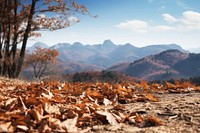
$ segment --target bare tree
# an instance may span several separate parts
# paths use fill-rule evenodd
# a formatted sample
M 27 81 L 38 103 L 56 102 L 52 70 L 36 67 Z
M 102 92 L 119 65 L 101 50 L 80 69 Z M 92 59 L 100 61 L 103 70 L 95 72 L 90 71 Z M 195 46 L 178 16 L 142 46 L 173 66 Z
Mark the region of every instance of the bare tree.
M 51 31 L 68 27 L 74 23 L 80 21 L 77 19 L 70 19 L 77 13 L 85 14 L 89 14 L 86 7 L 83 5 L 77 4 L 75 0 L 0 0 L 0 75 L 4 76 L 8 76 L 11 78 L 17 78 L 21 71 L 24 60 L 26 49 L 28 38 L 35 36 L 40 36 L 38 31 L 43 30 L 51 30 Z

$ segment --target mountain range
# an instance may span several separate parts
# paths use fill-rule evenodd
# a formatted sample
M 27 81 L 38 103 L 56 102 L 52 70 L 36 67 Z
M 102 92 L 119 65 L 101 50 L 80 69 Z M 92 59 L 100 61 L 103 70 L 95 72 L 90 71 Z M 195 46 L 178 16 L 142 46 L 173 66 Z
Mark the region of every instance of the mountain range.
M 107 71 L 117 71 L 122 72 L 130 76 L 140 78 L 138 79 L 153 80 L 159 80 L 163 79 L 163 80 L 175 78 L 187 78 L 191 77 L 200 76 L 200 54 L 188 53 L 184 53 L 178 50 L 168 50 L 157 54 L 149 56 L 148 56 L 138 60 L 131 63 L 123 63 L 115 65 L 107 69 Z
M 77 72 L 90 71 L 99 71 L 103 70 L 108 71 L 116 71 L 124 73 L 127 75 L 140 79 L 151 80 L 155 80 L 177 78 L 185 78 L 189 77 L 200 76 L 200 54 L 189 53 L 189 52 L 183 49 L 177 44 L 169 44 L 151 45 L 144 47 L 136 47 L 133 45 L 128 43 L 126 44 L 115 44 L 110 40 L 105 40 L 102 44 L 86 45 L 79 42 L 76 42 L 72 44 L 66 43 L 60 43 L 50 47 L 44 43 L 38 42 L 31 47 L 28 47 L 29 51 L 33 51 L 37 45 L 44 48 L 56 49 L 59 53 L 58 63 L 64 74 L 68 74 Z
M 143 57 L 159 53 L 163 51 L 171 49 L 175 49 L 179 50 L 183 52 L 187 52 L 186 50 L 182 49 L 179 45 L 175 44 L 169 44 L 151 45 L 144 47 L 136 47 L 133 45 L 129 43 L 121 45 L 119 44 L 115 44 L 110 40 L 105 40 L 102 44 L 86 45 L 81 44 L 83 43 L 78 42 L 72 43 L 74 44 L 64 43 L 60 43 L 50 47 L 52 49 L 56 49 L 59 53 L 59 61 L 69 66 L 70 68 L 70 63 L 74 65 L 75 64 L 81 68 L 82 68 L 82 65 L 87 66 L 82 70 L 89 68 L 92 70 L 96 70 L 105 69 L 119 63 L 130 62 L 143 58 Z M 36 46 L 37 46 L 41 44 L 41 47 L 48 47 L 44 43 L 38 42 L 36 44 L 29 48 L 31 52 Z

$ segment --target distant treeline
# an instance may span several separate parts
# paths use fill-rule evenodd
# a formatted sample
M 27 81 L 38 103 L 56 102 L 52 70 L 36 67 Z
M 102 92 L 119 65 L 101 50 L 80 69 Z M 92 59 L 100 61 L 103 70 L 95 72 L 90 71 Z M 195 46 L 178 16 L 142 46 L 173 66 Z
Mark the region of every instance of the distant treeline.
M 162 84 L 166 82 L 166 81 L 172 83 L 173 84 L 176 82 L 174 81 L 179 81 L 181 83 L 185 82 L 186 81 L 187 81 L 198 86 L 200 86 L 200 76 L 198 77 L 193 77 L 187 78 L 183 79 L 185 78 L 180 79 L 176 79 L 162 80 L 156 80 L 148 82 L 150 83 L 158 83 Z
M 79 72 L 72 74 L 66 74 L 62 77 L 64 81 L 73 82 L 83 82 L 90 83 L 101 82 L 106 83 L 104 82 L 112 83 L 116 83 L 133 82 L 140 82 L 140 79 L 135 78 L 131 77 L 119 72 L 113 71 L 88 71 L 86 72 Z M 178 79 L 160 80 L 156 80 L 147 82 L 150 84 L 153 83 L 165 84 L 163 83 L 169 82 L 173 84 L 175 84 L 176 81 L 179 81 L 181 83 L 186 82 L 186 81 L 196 85 L 199 86 L 200 86 L 200 76 L 198 77 L 194 77 L 183 79 Z
M 200 86 L 200 77 L 193 77 L 189 78 L 189 80 L 190 82 L 199 86 Z
M 135 80 L 135 79 L 131 77 L 119 72 L 109 71 L 100 71 L 102 72 L 96 71 L 90 71 L 86 72 L 78 72 L 74 74 L 67 74 L 62 77 L 69 82 L 93 82 L 91 83 L 96 82 L 102 82 L 115 83 L 130 82 L 134 82 Z

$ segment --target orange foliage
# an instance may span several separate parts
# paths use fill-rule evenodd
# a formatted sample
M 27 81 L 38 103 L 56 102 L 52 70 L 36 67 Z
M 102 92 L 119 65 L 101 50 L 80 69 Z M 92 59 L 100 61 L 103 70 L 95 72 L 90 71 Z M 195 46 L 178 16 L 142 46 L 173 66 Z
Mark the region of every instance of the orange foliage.
M 45 62 L 45 63 L 49 61 L 52 62 L 56 62 L 56 58 L 57 58 L 59 54 L 58 51 L 53 49 L 54 50 L 52 50 L 48 48 L 46 48 L 36 47 L 35 51 L 32 53 L 27 55 L 27 63 L 31 63 L 36 62 L 40 63 L 41 61 L 41 63 Z
M 57 58 L 59 54 L 57 50 L 52 50 L 48 48 L 46 48 L 36 47 L 36 50 L 32 53 L 27 55 L 26 60 L 26 66 L 28 67 L 32 67 L 33 70 L 32 70 L 31 74 L 34 75 L 35 78 L 39 78 L 40 79 L 46 72 L 46 70 L 50 69 L 49 66 L 52 63 L 56 63 Z

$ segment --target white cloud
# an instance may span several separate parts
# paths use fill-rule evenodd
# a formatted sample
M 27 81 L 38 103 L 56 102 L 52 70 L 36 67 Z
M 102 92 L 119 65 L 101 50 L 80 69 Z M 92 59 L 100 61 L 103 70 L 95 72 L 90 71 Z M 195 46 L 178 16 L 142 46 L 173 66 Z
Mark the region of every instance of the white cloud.
M 171 15 L 167 13 L 163 14 L 162 15 L 165 21 L 169 22 L 170 23 L 177 22 L 177 19 Z
M 130 30 L 136 32 L 142 33 L 146 33 L 151 31 L 158 32 L 169 31 L 174 29 L 174 28 L 169 26 L 163 25 L 153 26 L 148 23 L 148 22 L 140 20 L 132 20 L 124 22 L 123 22 L 115 26 L 119 29 Z
M 177 24 L 172 27 L 178 31 L 182 31 L 195 30 L 200 30 L 200 13 L 198 12 L 190 11 L 186 11 L 184 12 L 183 12 L 181 17 L 180 18 L 176 18 L 171 15 L 166 13 L 167 14 L 162 14 L 164 20 L 170 23 L 177 22 L 175 23 Z
M 183 12 L 181 17 L 178 19 L 176 20 L 178 20 L 177 25 L 173 26 L 175 27 L 177 31 L 187 31 L 196 30 L 200 30 L 200 13 L 198 12 L 190 11 L 187 11 Z
M 200 13 L 192 11 L 185 11 L 187 12 L 183 12 L 183 16 L 181 20 L 182 26 L 184 26 L 188 29 L 186 30 L 199 29 L 200 29 Z
M 140 32 L 143 33 L 148 31 L 149 26 L 147 22 L 140 20 L 132 20 L 124 22 L 123 22 L 115 26 L 120 29 L 128 29 L 136 32 Z
M 132 20 L 120 23 L 121 24 L 116 25 L 117 28 L 122 29 L 126 29 L 131 30 L 135 32 L 145 33 L 148 32 L 157 32 L 172 31 L 185 31 L 196 30 L 200 30 L 200 13 L 198 12 L 190 11 L 187 11 L 183 12 L 181 17 L 177 18 L 176 18 L 169 14 L 168 13 L 162 14 L 163 18 L 166 22 L 171 23 L 170 25 L 166 23 L 166 25 L 152 25 L 146 21 L 140 20 Z M 154 20 L 153 22 L 155 23 Z M 173 26 L 172 24 L 173 22 Z

